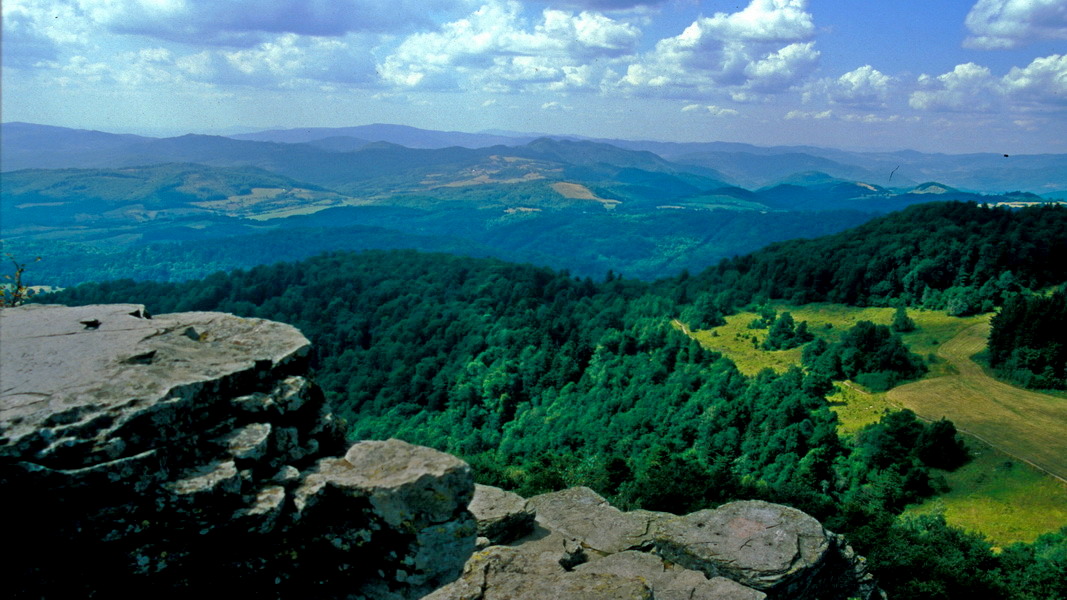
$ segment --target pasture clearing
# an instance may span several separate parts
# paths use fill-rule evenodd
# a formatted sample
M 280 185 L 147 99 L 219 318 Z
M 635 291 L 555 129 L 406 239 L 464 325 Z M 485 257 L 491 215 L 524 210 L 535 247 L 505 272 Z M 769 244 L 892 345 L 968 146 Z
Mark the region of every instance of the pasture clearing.
M 985 348 L 989 329 L 988 323 L 982 322 L 968 327 L 940 347 L 936 354 L 956 372 L 903 385 L 886 392 L 889 401 L 910 409 L 927 420 L 949 419 L 960 429 L 1019 459 L 1026 461 L 1067 482 L 1067 403 L 1064 399 L 1019 388 L 991 378 L 971 357 Z
M 942 472 L 951 491 L 907 508 L 906 514 L 918 514 L 943 512 L 948 523 L 962 529 L 983 534 L 995 545 L 1002 547 L 1018 542 L 1031 542 L 1041 534 L 1057 530 L 1067 524 L 1067 484 L 970 436 L 964 435 L 973 456 L 974 460 L 953 472 Z

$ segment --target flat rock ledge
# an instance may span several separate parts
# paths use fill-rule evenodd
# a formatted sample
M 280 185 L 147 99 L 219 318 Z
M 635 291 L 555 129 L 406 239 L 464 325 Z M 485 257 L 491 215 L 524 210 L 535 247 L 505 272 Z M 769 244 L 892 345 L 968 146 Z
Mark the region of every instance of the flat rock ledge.
M 471 557 L 458 580 L 426 596 L 424 600 L 517 600 L 574 597 L 586 600 L 644 599 L 655 600 L 832 600 L 884 598 L 860 557 L 840 537 L 826 531 L 815 519 L 796 509 L 759 501 L 736 502 L 683 516 L 649 511 L 620 511 L 589 488 L 579 487 L 525 499 L 500 490 L 479 486 L 471 507 L 481 531 L 509 518 L 525 523 L 531 509 L 537 514 L 520 539 L 515 528 L 498 542 L 482 539 L 483 547 Z
M 457 577 L 474 548 L 477 526 L 467 507 L 475 489 L 468 465 L 450 455 L 398 441 L 347 443 L 318 388 L 304 378 L 309 342 L 297 329 L 283 324 L 216 313 L 185 313 L 152 317 L 139 305 L 68 307 L 33 305 L 0 309 L 0 484 L 5 493 L 4 535 L 11 558 L 4 563 L 10 597 L 116 597 L 139 593 L 183 598 L 200 591 L 264 598 L 416 598 Z
M 861 558 L 843 540 L 800 511 L 764 502 L 737 502 L 683 516 L 649 511 L 620 511 L 588 488 L 579 487 L 529 498 L 474 483 L 468 465 L 453 456 L 396 440 L 347 443 L 320 390 L 304 377 L 309 341 L 289 325 L 216 313 L 187 313 L 150 317 L 140 305 L 65 307 L 35 305 L 0 309 L 0 485 L 5 493 L 6 590 L 11 598 L 105 598 L 135 595 L 184 599 L 201 592 L 259 598 L 342 598 L 356 600 L 539 600 L 570 597 L 585 600 L 835 600 L 883 598 Z

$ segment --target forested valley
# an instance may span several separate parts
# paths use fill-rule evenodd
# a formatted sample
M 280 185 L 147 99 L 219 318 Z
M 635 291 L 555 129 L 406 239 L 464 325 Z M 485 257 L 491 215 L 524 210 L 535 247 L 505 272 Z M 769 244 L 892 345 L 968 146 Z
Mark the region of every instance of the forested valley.
M 892 412 L 852 436 L 842 436 L 826 397 L 835 379 L 849 378 L 874 389 L 921 376 L 926 364 L 902 345 L 896 329 L 861 321 L 833 345 L 787 315 L 767 315 L 778 347 L 804 345 L 804 368 L 744 376 L 728 358 L 701 347 L 686 331 L 715 326 L 724 315 L 774 299 L 930 307 L 962 315 L 1007 305 L 999 319 L 1025 324 L 1063 310 L 1062 296 L 1028 310 L 1046 288 L 1067 281 L 1067 209 L 1037 208 L 1012 211 L 965 203 L 916 206 L 835 236 L 780 244 L 697 273 L 650 284 L 609 274 L 597 280 L 534 266 L 411 251 L 340 253 L 219 274 L 183 283 L 118 281 L 80 285 L 45 299 L 62 303 L 137 302 L 156 313 L 212 309 L 292 323 L 312 339 L 316 375 L 354 439 L 396 437 L 454 452 L 471 463 L 480 481 L 530 494 L 577 485 L 589 485 L 620 507 L 684 512 L 739 498 L 763 498 L 800 507 L 844 535 L 866 556 L 891 598 L 1060 598 L 1067 578 L 1067 529 L 994 553 L 982 537 L 948 527 L 943 517 L 898 518 L 905 505 L 944 490 L 944 481 L 930 469 L 953 469 L 968 460 L 967 452 L 950 421 L 924 423 L 909 411 Z M 1030 337 L 1002 342 L 1013 373 L 1014 348 L 1034 343 Z

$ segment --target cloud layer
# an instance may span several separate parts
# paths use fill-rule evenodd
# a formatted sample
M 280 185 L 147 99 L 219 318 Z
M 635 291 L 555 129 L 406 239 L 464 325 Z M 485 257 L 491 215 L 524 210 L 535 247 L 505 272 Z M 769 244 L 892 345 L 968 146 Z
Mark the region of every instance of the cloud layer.
M 679 35 L 659 41 L 652 52 L 642 56 L 628 67 L 619 85 L 634 93 L 696 99 L 724 91 L 737 101 L 749 100 L 756 95 L 779 93 L 798 85 L 817 65 L 819 53 L 814 47 L 815 28 L 811 14 L 806 12 L 806 0 L 754 0 L 744 9 L 735 13 L 719 13 L 696 20 Z
M 30 113 L 60 97 L 97 94 L 103 112 L 120 112 L 124 98 L 183 98 L 216 107 L 223 97 L 256 109 L 260 98 L 270 96 L 281 104 L 299 96 L 310 107 L 326 96 L 346 106 L 375 107 L 386 116 L 401 107 L 420 107 L 421 112 L 501 116 L 487 127 L 513 127 L 504 119 L 551 113 L 552 122 L 634 124 L 632 106 L 651 107 L 676 121 L 676 130 L 690 136 L 703 125 L 718 131 L 735 126 L 739 136 L 752 126 L 777 127 L 784 119 L 814 126 L 978 122 L 1015 123 L 1025 131 L 1051 132 L 1067 110 L 1067 54 L 1048 52 L 1048 40 L 1067 40 L 1067 0 L 976 0 L 963 23 L 945 23 L 945 36 L 927 47 L 953 49 L 960 58 L 950 63 L 939 62 L 949 53 L 901 52 L 907 60 L 866 51 L 861 38 L 849 40 L 831 18 L 838 6 L 811 5 L 807 0 L 750 0 L 740 4 L 693 0 L 300 0 L 7 0 L 2 3 L 4 104 Z M 990 61 L 990 51 L 1012 49 Z M 149 105 L 145 114 L 167 111 Z
M 605 64 L 633 52 L 641 32 L 635 26 L 594 12 L 573 13 L 546 8 L 535 25 L 523 20 L 523 6 L 516 1 L 503 2 L 493 0 L 465 18 L 444 24 L 437 31 L 414 34 L 407 38 L 379 65 L 383 80 L 400 87 L 500 92 L 519 91 L 533 87 L 559 91 L 596 88 Z
M 972 35 L 963 42 L 965 46 L 978 49 L 1005 49 L 1018 47 L 1040 39 L 1056 39 L 1067 40 L 1067 3 L 1062 0 L 978 0 L 967 16 L 965 22 Z

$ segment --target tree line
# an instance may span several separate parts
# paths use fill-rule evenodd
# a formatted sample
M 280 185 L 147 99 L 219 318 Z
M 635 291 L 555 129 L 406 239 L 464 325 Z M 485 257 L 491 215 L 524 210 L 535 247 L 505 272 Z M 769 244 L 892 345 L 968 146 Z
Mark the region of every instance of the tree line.
M 927 573 L 892 566 L 903 560 L 899 552 L 879 554 L 886 543 L 922 549 L 924 562 L 944 559 L 930 540 L 964 550 L 983 542 L 937 523 L 905 523 L 894 520 L 907 504 L 942 490 L 945 484 L 930 468 L 952 467 L 965 460 L 965 452 L 949 422 L 925 424 L 908 411 L 892 413 L 848 440 L 837 435 L 837 420 L 825 398 L 832 376 L 885 372 L 912 362 L 895 337 L 874 326 L 861 325 L 838 346 L 823 348 L 807 367 L 746 377 L 725 357 L 707 350 L 670 324 L 673 316 L 694 314 L 691 303 L 672 290 L 614 276 L 598 281 L 534 266 L 406 251 L 343 253 L 219 274 L 186 283 L 116 282 L 81 285 L 48 299 L 67 303 L 138 302 L 157 313 L 193 310 L 217 310 L 292 323 L 314 342 L 313 371 L 354 439 L 397 437 L 456 453 L 471 463 L 480 481 L 532 494 L 574 485 L 589 485 L 622 507 L 686 512 L 732 499 L 757 497 L 798 506 L 852 537 L 871 558 L 893 597 L 918 597 Z M 1022 561 L 1006 576 L 1004 561 L 976 551 L 966 573 L 947 569 L 936 584 L 948 589 L 1024 577 L 1041 579 L 1040 561 Z M 794 339 L 799 326 L 775 315 L 779 339 Z M 820 370 L 823 362 L 840 368 Z

